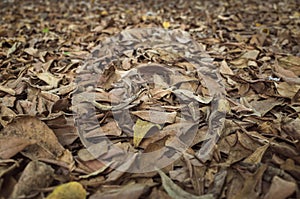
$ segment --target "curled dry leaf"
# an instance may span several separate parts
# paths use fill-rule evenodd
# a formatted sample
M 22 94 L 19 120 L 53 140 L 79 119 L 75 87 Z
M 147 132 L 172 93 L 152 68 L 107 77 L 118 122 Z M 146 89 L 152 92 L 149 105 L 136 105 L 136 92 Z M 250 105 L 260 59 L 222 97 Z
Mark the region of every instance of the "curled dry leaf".
M 4 127 L 8 125 L 6 124 L 8 124 L 16 117 L 16 113 L 12 110 L 10 110 L 12 109 L 5 106 L 1 105 L 0 105 L 0 114 L 1 112 L 0 120 L 0 124 Z

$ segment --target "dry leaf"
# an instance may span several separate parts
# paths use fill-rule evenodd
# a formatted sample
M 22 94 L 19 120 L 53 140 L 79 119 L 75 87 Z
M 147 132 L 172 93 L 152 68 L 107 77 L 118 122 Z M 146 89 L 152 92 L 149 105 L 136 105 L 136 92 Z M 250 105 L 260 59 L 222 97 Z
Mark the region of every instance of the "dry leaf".
M 162 24 L 165 29 L 168 29 L 170 26 L 170 22 L 166 21 L 164 21 L 163 24 Z
M 212 194 L 209 194 L 200 196 L 196 196 L 189 193 L 185 191 L 173 182 L 163 171 L 159 170 L 158 171 L 158 172 L 162 180 L 162 183 L 165 190 L 171 198 L 176 199 L 212 199 L 214 198 Z
M 15 94 L 15 90 L 12 89 L 5 86 L 0 85 L 0 91 L 5 92 L 9 94 L 14 96 L 16 93 Z
M 149 187 L 145 184 L 129 184 L 124 186 L 123 186 L 113 189 L 102 192 L 101 191 L 97 192 L 91 196 L 90 195 L 90 199 L 99 199 L 97 198 L 106 199 L 116 199 L 120 198 L 125 199 L 138 199 L 143 193 L 147 192 L 148 188 Z
M 291 84 L 284 82 L 278 82 L 280 83 L 275 83 L 275 85 L 279 94 L 283 97 L 288 98 L 293 98 L 299 90 L 300 89 L 300 85 Z
M 265 152 L 268 149 L 269 145 L 270 144 L 266 144 L 266 145 L 259 147 L 248 157 L 243 161 L 243 162 L 251 164 L 256 164 L 260 163 Z
M 175 122 L 175 120 L 177 113 L 175 112 L 165 112 L 149 110 L 150 111 L 133 111 L 132 114 L 137 116 L 144 120 L 148 121 L 152 123 L 158 124 L 173 123 Z
M 299 68 L 300 66 L 300 57 L 294 56 L 287 56 L 289 57 L 284 57 L 279 59 L 279 62 L 280 66 L 281 66 L 286 69 L 291 71 L 294 72 L 295 75 L 300 76 Z
M 20 137 L 8 137 L 2 136 L 2 138 L 0 138 L 0 158 L 4 159 L 8 159 L 12 157 L 19 152 L 20 152 L 25 148 L 30 145 L 36 143 L 36 141 L 27 139 Z
M 57 159 L 62 158 L 65 150 L 58 141 L 54 133 L 46 124 L 35 117 L 23 116 L 24 117 L 19 117 L 15 119 L 12 123 L 8 124 L 0 133 L 0 134 L 8 139 L 12 138 L 13 139 L 18 138 L 26 140 L 36 143 L 36 144 L 27 147 L 23 154 L 29 157 L 34 160 L 40 158 L 53 158 Z
M 60 185 L 54 189 L 52 193 L 47 196 L 46 199 L 85 199 L 86 197 L 86 191 L 80 183 L 76 182 L 68 182 L 68 183 Z
M 55 185 L 66 183 L 80 176 L 82 185 L 92 194 L 105 194 L 109 197 L 171 198 L 157 182 L 156 172 L 141 173 L 154 163 L 159 167 L 164 163 L 170 163 L 165 169 L 179 186 L 173 189 L 175 198 L 180 196 L 182 190 L 198 195 L 210 193 L 216 198 L 249 198 L 280 197 L 299 198 L 300 164 L 299 141 L 300 137 L 299 116 L 300 89 L 299 66 L 300 39 L 298 1 L 276 2 L 236 1 L 227 1 L 223 3 L 213 3 L 206 1 L 161 1 L 156 5 L 150 1 L 119 2 L 90 0 L 82 1 L 50 1 L 45 4 L 22 1 L 5 0 L 0 2 L 1 11 L 0 36 L 0 156 L 13 159 L 0 159 L 0 198 L 8 198 L 30 158 L 39 158 L 56 166 Z M 136 136 L 134 125 L 138 119 L 154 125 L 161 125 L 161 130 L 155 127 Z M 37 190 L 25 198 L 43 198 L 51 188 L 36 186 Z M 42 125 L 29 126 L 33 121 L 12 120 L 29 115 L 43 120 Z M 267 163 L 266 173 L 256 169 L 263 163 Z M 81 103 L 76 106 L 75 93 L 81 94 Z M 145 157 L 143 153 L 150 153 L 160 151 L 153 156 Z M 191 143 L 183 153 L 183 147 L 190 139 Z M 128 153 L 143 154 L 142 156 L 127 156 Z M 77 162 L 74 168 L 73 155 Z M 84 120 L 78 122 L 77 115 Z M 70 122 L 74 116 L 76 123 Z M 8 128 L 9 134 L 3 134 Z M 69 149 L 65 150 L 59 144 Z
M 245 53 L 240 57 L 243 58 L 252 60 L 256 60 L 260 52 L 257 50 L 249 50 L 251 51 L 246 51 L 246 53 Z
M 254 112 L 259 113 L 259 116 L 263 116 L 268 112 L 274 108 L 275 106 L 280 105 L 283 103 L 282 100 L 275 99 L 273 98 L 268 98 L 270 99 L 262 100 L 254 100 L 251 102 L 250 103 L 252 110 L 254 110 Z
M 221 63 L 220 69 L 220 73 L 226 75 L 234 75 L 233 71 L 232 71 L 225 60 L 224 59 Z
M 144 121 L 140 119 L 138 119 L 135 124 L 133 128 L 134 132 L 133 139 L 134 147 L 138 147 L 140 143 L 142 140 L 150 130 L 151 129 L 154 127 L 158 127 L 156 128 L 160 129 L 160 126 L 156 124 L 151 123 L 146 121 Z
M 8 125 L 16 116 L 17 115 L 12 109 L 2 105 L 0 105 L 0 111 L 1 115 L 0 120 L 0 124 L 4 127 Z
M 12 199 L 29 196 L 35 193 L 38 193 L 38 189 L 43 188 L 47 188 L 51 183 L 53 181 L 54 171 L 52 168 L 44 163 L 37 161 L 31 161 L 26 167 L 23 172 L 20 178 L 14 188 L 13 192 L 10 197 Z
M 259 198 L 260 192 L 260 188 L 257 188 L 257 186 L 260 186 L 260 182 L 262 179 L 262 177 L 267 167 L 266 165 L 261 165 L 254 174 L 245 176 L 246 177 L 243 188 L 242 188 L 234 198 L 235 199 L 252 199 Z
M 36 74 L 37 77 L 45 82 L 52 88 L 57 88 L 59 83 L 61 80 L 61 79 L 48 72 L 42 72 L 44 73 L 40 73 Z
M 286 199 L 296 191 L 296 187 L 297 187 L 296 183 L 288 181 L 285 180 L 277 176 L 274 176 L 273 180 L 272 178 L 272 183 L 270 188 L 268 192 L 265 196 L 264 199 L 274 199 L 272 198 L 281 199 Z

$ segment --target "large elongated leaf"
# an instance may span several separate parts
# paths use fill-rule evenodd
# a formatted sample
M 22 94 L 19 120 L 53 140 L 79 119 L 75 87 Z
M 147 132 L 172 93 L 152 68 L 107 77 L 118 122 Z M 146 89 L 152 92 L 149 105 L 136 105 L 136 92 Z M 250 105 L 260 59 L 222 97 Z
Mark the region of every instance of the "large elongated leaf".
M 21 152 L 26 156 L 34 160 L 40 158 L 61 159 L 65 160 L 69 159 L 72 163 L 72 157 L 70 153 L 65 150 L 63 146 L 59 143 L 57 138 L 53 132 L 46 124 L 35 117 L 26 116 L 20 117 L 15 119 L 12 123 L 8 124 L 0 133 L 0 135 L 7 139 L 20 140 L 26 140 L 30 143 L 35 143 L 35 144 L 28 146 L 25 151 Z

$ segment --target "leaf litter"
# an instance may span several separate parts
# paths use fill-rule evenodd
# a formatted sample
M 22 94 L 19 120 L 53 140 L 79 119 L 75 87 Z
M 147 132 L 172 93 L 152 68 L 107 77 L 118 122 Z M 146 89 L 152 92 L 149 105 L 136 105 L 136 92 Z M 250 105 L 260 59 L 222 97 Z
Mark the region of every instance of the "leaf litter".
M 299 142 L 300 83 L 299 74 L 299 36 L 299 1 L 293 0 L 288 3 L 274 0 L 266 2 L 250 1 L 157 1 L 153 2 L 129 1 L 55 1 L 49 0 L 41 2 L 28 2 L 1 1 L 0 6 L 1 19 L 0 26 L 0 198 L 56 198 L 79 194 L 79 198 L 272 198 L 299 198 L 300 169 Z M 122 30 L 136 28 L 162 28 L 166 30 L 183 30 L 188 32 L 197 43 L 199 51 L 192 49 L 177 52 L 172 45 L 144 47 L 124 51 L 119 60 L 112 63 L 107 62 L 110 50 L 93 51 L 103 41 L 119 34 Z M 133 162 L 138 161 L 141 168 L 147 168 L 149 159 L 136 160 L 137 156 L 129 156 L 126 165 L 115 164 L 124 154 L 110 146 L 115 146 L 130 152 L 155 152 L 167 146 L 169 150 L 156 155 L 161 162 L 168 162 L 173 155 L 180 154 L 180 158 L 159 170 L 147 173 L 135 173 L 125 172 L 136 166 Z M 79 85 L 75 84 L 76 75 L 85 72 L 82 67 L 91 51 L 92 57 L 87 65 L 92 66 L 95 60 L 102 64 L 100 69 L 94 66 L 95 73 L 102 73 L 97 85 L 91 85 L 95 80 L 88 75 L 83 75 Z M 78 107 L 72 106 L 72 95 L 81 86 L 88 89 L 81 96 L 86 100 Z M 202 55 L 200 71 L 182 57 L 205 51 Z M 74 112 L 88 115 L 93 110 L 95 114 L 86 123 L 74 125 L 73 118 Z M 81 142 L 76 127 L 80 125 L 84 129 L 86 138 L 95 142 L 86 149 Z M 133 43 L 146 36 L 134 33 L 124 35 L 124 46 L 136 45 L 127 43 L 130 37 Z M 177 35 L 178 43 L 189 45 L 190 39 L 182 35 Z M 102 163 L 97 158 L 114 160 L 109 166 Z M 193 140 L 187 148 L 184 143 L 189 139 Z M 102 139 L 107 136 L 112 145 Z M 113 120 L 113 116 L 118 116 L 118 121 Z M 210 153 L 204 154 L 206 148 Z

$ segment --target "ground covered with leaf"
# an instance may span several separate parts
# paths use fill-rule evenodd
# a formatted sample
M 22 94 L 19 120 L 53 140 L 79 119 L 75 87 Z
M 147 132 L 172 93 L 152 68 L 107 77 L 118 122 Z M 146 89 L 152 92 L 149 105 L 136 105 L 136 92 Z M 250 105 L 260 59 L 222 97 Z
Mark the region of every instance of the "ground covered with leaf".
M 49 198 L 128 198 L 132 199 L 145 198 L 265 198 L 300 198 L 300 38 L 300 4 L 298 0 L 284 1 L 271 0 L 263 3 L 255 0 L 183 1 L 156 0 L 152 1 L 77 1 L 57 0 L 33 1 L 2 0 L 0 6 L 0 198 Z M 153 156 L 138 156 L 153 152 Z M 158 168 L 152 170 L 153 162 Z

